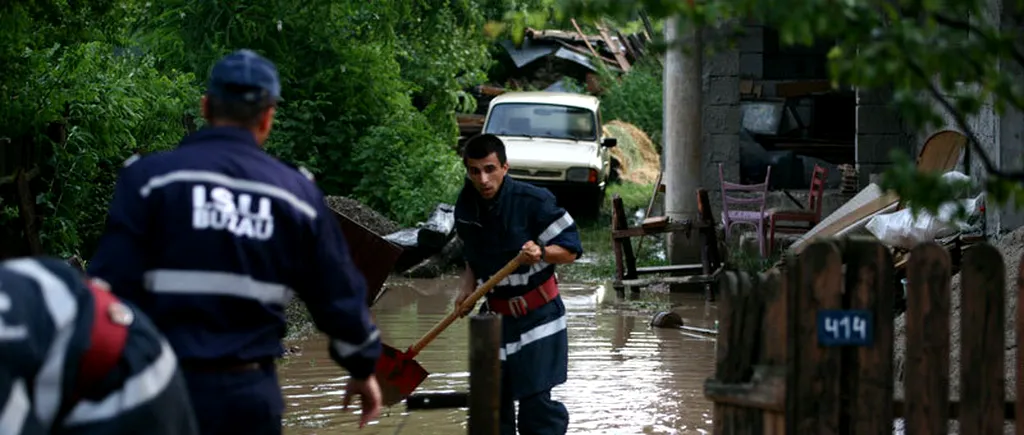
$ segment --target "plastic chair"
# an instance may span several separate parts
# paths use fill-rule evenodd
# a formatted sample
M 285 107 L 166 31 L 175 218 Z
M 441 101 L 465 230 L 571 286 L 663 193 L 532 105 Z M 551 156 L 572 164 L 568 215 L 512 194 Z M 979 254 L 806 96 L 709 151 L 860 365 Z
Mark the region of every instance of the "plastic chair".
M 768 166 L 764 182 L 756 184 L 739 184 L 725 181 L 724 176 L 723 165 L 719 163 L 719 171 L 722 195 L 722 220 L 725 231 L 726 238 L 730 237 L 731 230 L 734 225 L 743 224 L 754 226 L 757 232 L 760 252 L 762 256 L 766 256 L 765 232 L 767 193 L 771 172 L 771 166 Z M 755 209 L 744 210 L 731 207 L 737 205 L 754 205 Z M 729 192 L 743 192 L 748 194 L 742 196 L 731 196 Z
M 822 210 L 822 202 L 824 187 L 828 172 L 826 168 L 815 165 L 811 179 L 807 208 L 798 210 L 791 209 L 775 208 L 768 210 L 769 232 L 769 249 L 774 250 L 776 232 L 784 233 L 799 234 L 805 233 L 820 222 Z M 807 224 L 798 226 L 793 224 L 777 225 L 778 221 L 792 223 L 802 222 Z

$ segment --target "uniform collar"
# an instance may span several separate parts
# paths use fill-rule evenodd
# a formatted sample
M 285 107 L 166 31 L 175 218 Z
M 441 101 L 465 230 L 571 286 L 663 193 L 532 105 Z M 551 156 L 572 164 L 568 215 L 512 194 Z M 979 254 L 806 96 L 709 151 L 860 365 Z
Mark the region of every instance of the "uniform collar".
M 513 196 L 508 192 L 516 188 L 512 185 L 516 182 L 506 174 L 503 179 L 502 184 L 498 191 L 492 199 L 486 200 L 482 197 L 467 177 L 464 181 L 464 186 L 460 195 L 459 201 L 463 202 L 464 206 L 461 211 L 466 212 L 466 217 L 478 222 L 480 221 L 481 213 L 488 208 L 494 210 L 496 215 L 501 216 L 506 215 L 509 209 L 508 199 Z
M 208 144 L 211 142 L 220 142 L 241 143 L 260 148 L 251 131 L 240 127 L 230 126 L 219 126 L 211 127 L 205 127 L 187 136 L 181 141 L 180 145 L 184 146 L 194 144 Z

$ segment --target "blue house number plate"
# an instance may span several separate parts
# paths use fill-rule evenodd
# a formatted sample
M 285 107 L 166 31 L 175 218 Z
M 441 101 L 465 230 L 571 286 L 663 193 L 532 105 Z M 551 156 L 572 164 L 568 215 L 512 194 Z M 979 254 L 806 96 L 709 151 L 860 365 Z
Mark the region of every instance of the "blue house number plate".
M 873 312 L 866 310 L 820 310 L 817 314 L 817 333 L 819 346 L 853 346 L 865 347 L 873 345 Z

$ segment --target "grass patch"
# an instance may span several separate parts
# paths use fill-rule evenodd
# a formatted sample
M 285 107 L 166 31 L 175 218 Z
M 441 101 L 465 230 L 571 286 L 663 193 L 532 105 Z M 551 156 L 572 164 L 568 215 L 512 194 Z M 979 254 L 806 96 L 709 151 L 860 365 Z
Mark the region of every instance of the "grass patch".
M 613 279 L 615 268 L 611 237 L 612 198 L 616 193 L 622 198 L 627 217 L 633 226 L 636 210 L 646 210 L 654 186 L 627 182 L 623 182 L 608 186 L 606 199 L 598 218 L 577 222 L 585 255 L 574 264 L 558 266 L 559 279 L 576 282 L 598 282 Z M 647 236 L 641 251 L 636 253 L 639 265 L 663 265 L 668 263 L 657 254 L 663 253 L 663 236 Z M 633 239 L 635 250 L 639 239 Z

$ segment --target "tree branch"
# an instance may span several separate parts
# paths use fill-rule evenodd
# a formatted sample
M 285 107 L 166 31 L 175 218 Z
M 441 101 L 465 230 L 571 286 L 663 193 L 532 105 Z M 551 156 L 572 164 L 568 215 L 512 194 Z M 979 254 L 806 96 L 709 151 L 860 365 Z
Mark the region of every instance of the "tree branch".
M 953 106 L 919 65 L 915 62 L 906 49 L 904 45 L 900 44 L 900 48 L 903 52 L 910 70 L 927 84 L 927 89 L 931 97 L 939 103 L 950 116 L 952 116 L 958 127 L 967 137 L 970 148 L 977 153 L 986 172 L 994 176 L 1024 182 L 1024 171 L 1004 171 L 996 167 L 988 153 L 983 149 L 977 136 L 967 122 L 966 117 Z
M 938 23 L 957 30 L 965 30 L 972 34 L 976 34 L 982 37 L 988 42 L 993 44 L 998 43 L 997 38 L 995 38 L 976 25 L 964 20 L 955 19 L 939 13 L 933 13 L 932 16 Z M 1024 69 L 1024 54 L 1011 43 L 1007 49 L 1011 57 Z

